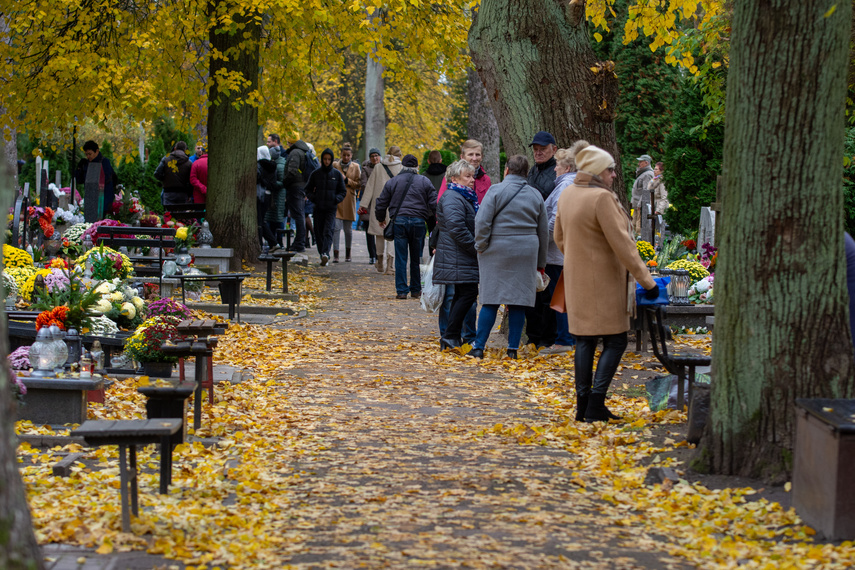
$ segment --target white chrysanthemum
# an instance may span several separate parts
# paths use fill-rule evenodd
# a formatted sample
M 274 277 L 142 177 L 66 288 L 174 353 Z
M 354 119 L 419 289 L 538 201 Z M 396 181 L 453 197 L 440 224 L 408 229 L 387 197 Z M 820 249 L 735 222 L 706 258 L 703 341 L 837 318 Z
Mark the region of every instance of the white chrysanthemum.
M 137 296 L 136 296 L 131 299 L 131 301 L 138 312 L 142 310 L 145 304 L 143 299 Z
M 112 302 L 122 302 L 124 298 L 123 294 L 117 291 L 112 293 L 109 296 L 109 300 Z
M 102 314 L 106 313 L 112 310 L 113 306 L 110 301 L 104 298 L 101 298 L 94 307 L 94 310 L 99 313 Z
M 121 311 L 120 311 L 122 315 L 129 319 L 133 319 L 136 315 L 136 309 L 133 304 L 129 302 L 124 302 L 121 307 Z

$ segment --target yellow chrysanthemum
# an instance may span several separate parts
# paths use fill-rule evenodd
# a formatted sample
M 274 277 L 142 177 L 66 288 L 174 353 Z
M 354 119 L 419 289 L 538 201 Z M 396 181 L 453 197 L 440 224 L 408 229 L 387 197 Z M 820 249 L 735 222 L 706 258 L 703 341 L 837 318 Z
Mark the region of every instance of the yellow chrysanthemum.
M 695 261 L 690 261 L 685 259 L 681 259 L 671 263 L 667 267 L 667 269 L 683 269 L 688 270 L 693 284 L 710 275 L 708 271 L 701 263 Z
M 3 244 L 3 257 L 4 267 L 8 268 L 19 267 L 33 267 L 33 258 L 25 251 L 7 244 Z
M 20 295 L 27 301 L 31 301 L 36 278 L 39 276 L 45 277 L 51 274 L 51 269 L 39 269 L 38 271 L 34 271 L 19 288 Z
M 122 261 L 123 269 L 127 271 L 128 275 L 133 275 L 133 265 L 128 256 L 110 248 L 106 247 L 100 248 L 99 246 L 88 251 L 75 260 L 75 265 L 83 266 L 90 255 L 96 254 L 103 250 L 104 254 L 116 254 L 121 255 Z

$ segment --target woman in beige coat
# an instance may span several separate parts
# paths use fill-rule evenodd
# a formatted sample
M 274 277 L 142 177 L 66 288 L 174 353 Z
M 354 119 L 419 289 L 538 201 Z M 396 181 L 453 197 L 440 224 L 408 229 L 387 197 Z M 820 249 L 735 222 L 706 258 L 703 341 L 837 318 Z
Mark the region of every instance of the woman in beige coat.
M 632 235 L 630 219 L 611 189 L 614 178 L 614 159 L 607 151 L 590 145 L 576 155 L 578 173 L 573 184 L 563 191 L 558 201 L 553 238 L 564 256 L 564 285 L 569 331 L 576 336 L 575 371 L 577 399 L 577 421 L 605 421 L 618 418 L 605 407 L 606 394 L 627 345 L 627 332 L 635 304 L 635 283 L 630 273 L 648 290 L 647 295 L 652 298 L 658 297 L 658 287 L 638 254 Z M 593 378 L 593 362 L 599 337 L 603 339 L 603 350 Z
M 400 172 L 403 167 L 401 162 L 402 152 L 398 146 L 391 146 L 388 155 L 374 168 L 367 182 L 360 204 L 359 214 L 369 214 L 369 220 L 368 234 L 375 236 L 377 260 L 375 266 L 379 273 L 394 274 L 394 247 L 390 246 L 389 251 L 386 251 L 383 229 L 375 214 L 375 204 L 383 190 L 385 183 Z

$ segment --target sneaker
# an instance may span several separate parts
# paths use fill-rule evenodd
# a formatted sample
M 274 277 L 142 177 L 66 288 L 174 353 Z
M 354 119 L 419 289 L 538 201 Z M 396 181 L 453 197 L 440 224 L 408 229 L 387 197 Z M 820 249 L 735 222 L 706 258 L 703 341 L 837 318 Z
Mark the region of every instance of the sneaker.
M 556 344 L 549 347 L 544 348 L 539 351 L 539 354 L 543 355 L 547 355 L 564 353 L 568 352 L 575 347 L 568 345 L 560 345 Z
M 320 266 L 325 266 L 327 265 L 329 261 L 329 257 L 327 254 L 323 254 L 321 257 L 321 261 Z

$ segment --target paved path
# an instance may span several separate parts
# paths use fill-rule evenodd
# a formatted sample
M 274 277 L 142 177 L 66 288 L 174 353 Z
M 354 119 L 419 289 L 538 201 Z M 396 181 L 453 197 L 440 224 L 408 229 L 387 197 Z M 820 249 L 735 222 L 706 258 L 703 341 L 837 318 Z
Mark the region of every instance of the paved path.
M 423 566 L 446 568 L 688 568 L 656 549 L 653 541 L 632 529 L 603 524 L 602 505 L 572 483 L 574 456 L 560 447 L 520 445 L 510 437 L 487 434 L 495 425 L 540 425 L 557 419 L 510 376 L 462 358 L 437 353 L 436 320 L 419 309 L 417 300 L 395 300 L 394 277 L 379 275 L 368 265 L 361 234 L 356 234 L 355 263 L 340 263 L 316 269 L 328 282 L 324 311 L 277 326 L 300 329 L 317 341 L 317 351 L 295 366 L 281 369 L 274 388 L 288 398 L 285 424 L 290 434 L 315 443 L 304 453 L 281 453 L 265 469 L 288 478 L 271 488 L 266 527 L 282 541 L 274 547 L 275 557 L 252 567 L 347 568 L 405 568 Z M 80 568 L 146 568 L 182 566 L 155 556 L 124 553 L 103 556 L 49 545 L 45 552 L 54 558 L 53 570 Z M 86 565 L 75 564 L 80 555 L 87 555 Z

